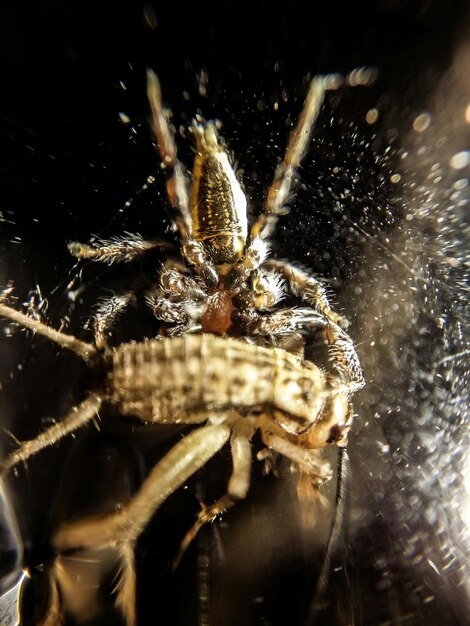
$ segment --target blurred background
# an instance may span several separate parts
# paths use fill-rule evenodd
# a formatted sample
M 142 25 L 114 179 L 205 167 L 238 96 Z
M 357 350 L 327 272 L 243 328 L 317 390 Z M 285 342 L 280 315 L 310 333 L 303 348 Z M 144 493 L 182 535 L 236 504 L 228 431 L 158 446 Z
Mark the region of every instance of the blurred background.
M 195 113 L 222 121 L 222 132 L 246 188 L 251 216 L 258 212 L 313 74 L 348 71 L 362 65 L 377 67 L 379 77 L 372 87 L 342 90 L 328 95 L 299 175 L 298 191 L 273 238 L 273 253 L 304 265 L 326 280 L 335 306 L 348 317 L 368 384 L 354 400 L 356 417 L 349 445 L 351 468 L 343 529 L 336 545 L 328 585 L 314 624 L 344 625 L 470 625 L 469 545 L 470 509 L 468 308 L 470 69 L 470 10 L 465 0 L 384 0 L 356 3 L 333 0 L 303 6 L 299 3 L 147 3 L 29 2 L 1 7 L 2 95 L 0 104 L 1 184 L 0 225 L 0 286 L 14 281 L 17 304 L 26 303 L 54 325 L 87 338 L 86 322 L 97 299 L 157 273 L 159 253 L 118 269 L 87 265 L 80 272 L 67 252 L 66 241 L 87 241 L 92 233 L 105 238 L 128 231 L 176 241 L 149 122 L 144 73 L 151 66 L 161 80 L 164 99 L 173 112 L 181 159 L 191 167 L 193 150 L 185 129 Z M 254 463 L 250 495 L 220 522 L 204 529 L 175 574 L 168 567 L 202 500 L 210 501 L 223 492 L 230 469 L 228 453 L 222 453 L 163 506 L 137 545 L 139 626 L 154 624 L 192 626 L 294 626 L 304 624 L 315 591 L 331 517 L 331 507 L 306 509 L 297 502 L 294 480 L 286 463 L 278 468 L 279 477 L 261 475 L 261 464 Z M 58 522 L 87 509 L 108 510 L 136 489 L 152 465 L 181 435 L 173 429 L 154 429 L 103 417 L 101 433 L 92 427 L 37 458 L 5 482 L 3 492 L 1 591 L 11 589 L 22 565 L 29 567 L 32 578 L 25 586 L 22 624 L 36 624 L 47 596 L 47 567 L 53 557 L 49 539 Z M 33 437 L 49 418 L 61 417 L 82 398 L 88 382 L 79 360 L 26 333 L 14 332 L 2 322 L 0 409 L 3 449 L 11 449 L 15 438 Z M 89 581 L 79 593 L 102 611 L 88 624 L 121 624 L 109 601 L 112 571 L 95 601 L 86 589 L 94 585 L 93 572 L 81 573 Z M 137 314 L 122 327 L 118 339 L 140 338 L 152 332 L 151 321 Z M 334 483 L 324 495 L 334 499 Z

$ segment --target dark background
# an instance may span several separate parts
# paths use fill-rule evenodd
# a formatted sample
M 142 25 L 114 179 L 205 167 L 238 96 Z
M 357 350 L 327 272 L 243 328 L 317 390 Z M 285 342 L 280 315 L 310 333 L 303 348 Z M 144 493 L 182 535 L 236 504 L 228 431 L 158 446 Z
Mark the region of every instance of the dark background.
M 18 302 L 26 301 L 37 284 L 48 303 L 47 317 L 56 327 L 65 319 L 70 331 L 88 337 L 83 327 L 96 299 L 130 283 L 140 274 L 154 277 L 158 254 L 125 268 L 86 267 L 72 287 L 85 286 L 73 303 L 66 285 L 78 274 L 64 243 L 128 231 L 175 240 L 148 121 L 145 87 L 146 66 L 156 70 L 176 127 L 187 124 L 197 111 L 223 121 L 222 133 L 241 170 L 252 213 L 257 213 L 304 97 L 309 76 L 367 65 L 378 67 L 377 84 L 329 95 L 301 173 L 297 199 L 275 233 L 274 253 L 303 263 L 329 281 L 335 304 L 352 320 L 351 333 L 357 343 L 368 383 L 354 403 L 358 415 L 350 445 L 352 466 L 346 522 L 334 559 L 325 608 L 317 624 L 468 624 L 468 495 L 462 480 L 468 470 L 468 356 L 465 352 L 468 230 L 464 217 L 465 188 L 455 199 L 456 183 L 469 173 L 449 167 L 450 156 L 469 147 L 463 111 L 469 102 L 468 75 L 469 16 L 467 2 L 385 0 L 378 2 L 311 2 L 307 8 L 298 3 L 196 4 L 40 2 L 1 7 L 2 90 L 1 105 L 1 284 L 13 279 Z M 137 547 L 139 624 L 301 625 L 313 596 L 330 516 L 317 512 L 318 524 L 304 527 L 287 467 L 281 479 L 263 478 L 256 462 L 249 497 L 227 516 L 223 524 L 206 528 L 174 576 L 167 567 L 197 509 L 197 496 L 209 500 L 223 491 L 230 464 L 223 453 L 162 508 Z M 56 523 L 84 507 L 109 506 L 136 488 L 151 465 L 179 435 L 126 424 L 105 426 L 101 436 L 92 428 L 55 450 L 45 452 L 8 483 L 24 540 L 24 562 L 33 573 L 24 610 L 24 624 L 33 623 L 46 592 L 41 569 L 52 559 L 48 538 Z M 2 342 L 2 421 L 20 439 L 35 435 L 44 416 L 59 417 L 83 397 L 86 376 L 77 360 L 29 334 L 18 333 Z M 428 131 L 413 132 L 413 122 L 423 110 L 432 116 Z M 131 319 L 122 331 L 137 339 L 148 330 Z M 191 165 L 191 145 L 179 135 L 180 158 Z M 378 108 L 379 119 L 373 127 L 364 120 L 370 108 Z M 149 175 L 157 182 L 144 188 Z

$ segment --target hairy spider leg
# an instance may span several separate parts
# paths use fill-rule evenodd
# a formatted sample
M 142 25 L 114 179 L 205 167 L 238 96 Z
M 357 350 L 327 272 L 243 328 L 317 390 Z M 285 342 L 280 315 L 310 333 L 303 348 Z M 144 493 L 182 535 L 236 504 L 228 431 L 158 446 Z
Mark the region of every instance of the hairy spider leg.
M 163 107 L 160 83 L 157 76 L 152 70 L 147 69 L 147 93 L 152 115 L 152 125 L 163 167 L 168 172 L 167 193 L 170 202 L 175 211 L 175 219 L 183 240 L 187 241 L 191 238 L 192 230 L 192 224 L 189 210 L 188 181 L 182 165 L 178 159 L 176 144 L 168 122 L 169 112 Z
M 321 282 L 304 270 L 294 266 L 288 262 L 274 259 L 268 259 L 263 265 L 264 268 L 274 271 L 282 276 L 286 281 L 292 293 L 321 313 L 329 320 L 343 328 L 347 328 L 348 322 L 342 315 L 333 310 L 329 302 L 326 290 Z
M 293 294 L 309 304 L 322 314 L 326 322 L 324 333 L 329 346 L 329 351 L 331 360 L 342 381 L 346 383 L 350 389 L 351 394 L 363 387 L 365 383 L 359 359 L 352 340 L 345 331 L 349 322 L 331 308 L 325 289 L 319 281 L 302 269 L 294 267 L 287 262 L 270 259 L 263 265 L 268 269 L 278 272 L 287 282 Z M 269 320 L 260 317 L 260 332 L 264 326 L 270 324 Z M 311 325 L 308 312 L 305 317 L 305 322 Z M 321 323 L 319 319 L 316 323 L 321 327 Z M 297 328 L 301 330 L 301 324 Z M 274 318 L 273 323 L 277 322 Z
M 148 291 L 146 295 L 146 301 L 156 318 L 165 322 L 176 325 L 174 329 L 169 328 L 169 334 L 182 334 L 186 332 L 194 332 L 201 329 L 201 325 L 194 322 L 195 315 L 191 315 L 191 311 L 195 311 L 205 303 L 207 296 L 205 292 L 191 275 L 184 273 L 184 269 L 174 260 L 165 262 L 159 276 L 159 285 Z
M 85 244 L 78 242 L 69 242 L 67 245 L 69 251 L 72 255 L 80 260 L 88 260 L 96 262 L 103 262 L 109 265 L 116 263 L 126 263 L 131 261 L 150 250 L 157 248 L 172 248 L 170 243 L 158 240 L 144 240 L 141 235 L 135 233 L 125 232 L 123 235 L 112 237 L 108 239 L 94 238 L 91 243 Z
M 182 238 L 182 255 L 190 264 L 194 266 L 197 272 L 209 286 L 215 286 L 218 282 L 218 275 L 215 268 L 207 256 L 201 243 L 194 240 L 192 233 L 192 221 L 189 208 L 188 183 L 183 167 L 177 157 L 177 150 L 173 135 L 168 122 L 168 111 L 164 109 L 162 101 L 160 84 L 156 74 L 148 68 L 147 73 L 147 93 L 152 115 L 152 123 L 163 168 L 168 171 L 167 192 L 170 203 L 175 212 L 175 220 Z
M 292 195 L 292 187 L 295 176 L 296 170 L 300 165 L 305 154 L 309 139 L 322 106 L 326 91 L 335 90 L 344 85 L 354 86 L 370 84 L 375 78 L 375 72 L 370 68 L 355 69 L 346 76 L 335 74 L 315 76 L 311 82 L 304 105 L 296 125 L 290 136 L 285 154 L 281 163 L 277 166 L 273 180 L 268 190 L 263 211 L 251 227 L 251 240 L 247 247 L 244 257 L 239 260 L 230 273 L 227 280 L 228 287 L 233 289 L 242 284 L 254 269 L 260 265 L 264 260 L 259 253 L 260 241 L 266 240 L 272 233 L 276 224 L 278 217 L 286 212 L 285 204 Z
M 132 291 L 120 294 L 116 294 L 108 298 L 102 298 L 94 313 L 93 318 L 94 340 L 96 348 L 102 352 L 107 346 L 107 340 L 115 323 L 118 318 L 127 308 L 131 302 L 136 299 Z
M 329 320 L 325 314 L 314 309 L 295 307 L 267 313 L 260 314 L 254 307 L 237 313 L 237 321 L 242 324 L 249 334 L 268 337 L 289 334 L 305 330 L 322 330 L 328 345 L 329 356 L 334 368 L 338 372 L 340 382 L 347 387 L 349 393 L 353 393 L 363 387 L 365 383 L 359 359 L 352 340 L 346 332 L 338 325 Z

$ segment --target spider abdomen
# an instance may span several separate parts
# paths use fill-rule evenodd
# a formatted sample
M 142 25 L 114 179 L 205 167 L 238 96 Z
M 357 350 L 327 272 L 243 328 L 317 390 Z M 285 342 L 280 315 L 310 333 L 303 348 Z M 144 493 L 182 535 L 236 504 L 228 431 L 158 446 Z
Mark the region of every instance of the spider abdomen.
M 246 198 L 236 177 L 225 150 L 220 146 L 216 129 L 212 122 L 202 126 L 197 126 L 194 130 L 197 140 L 197 153 L 195 157 L 193 172 L 193 182 L 190 200 L 190 207 L 193 238 L 202 243 L 216 265 L 233 264 L 244 252 L 247 234 Z

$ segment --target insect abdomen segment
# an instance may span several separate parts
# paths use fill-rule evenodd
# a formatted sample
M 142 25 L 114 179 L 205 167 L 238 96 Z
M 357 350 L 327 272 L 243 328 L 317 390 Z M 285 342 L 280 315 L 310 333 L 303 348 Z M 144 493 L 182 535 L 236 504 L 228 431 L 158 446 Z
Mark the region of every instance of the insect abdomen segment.
M 324 372 L 310 363 L 307 367 L 301 359 L 280 349 L 267 349 L 239 340 L 207 335 L 186 335 L 177 337 L 121 345 L 112 351 L 107 382 L 107 391 L 111 405 L 122 414 L 133 415 L 143 420 L 172 423 L 196 423 L 205 421 L 211 415 L 232 410 L 248 414 L 264 408 L 278 409 L 309 425 L 315 423 L 325 401 L 326 389 Z

